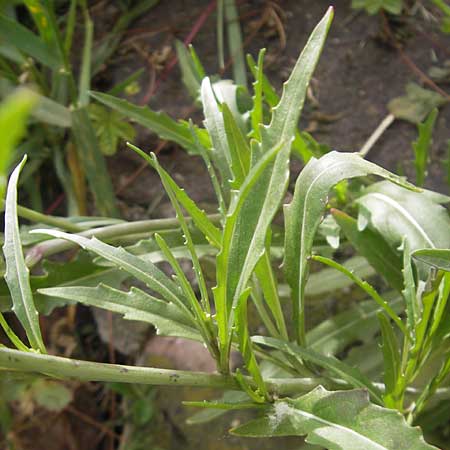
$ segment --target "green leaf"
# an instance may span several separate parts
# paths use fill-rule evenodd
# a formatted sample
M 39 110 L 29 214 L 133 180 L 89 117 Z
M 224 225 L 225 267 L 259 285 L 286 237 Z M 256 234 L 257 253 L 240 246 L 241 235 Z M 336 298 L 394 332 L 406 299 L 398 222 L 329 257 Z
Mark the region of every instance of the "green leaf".
M 366 388 L 369 392 L 374 400 L 381 404 L 383 403 L 379 389 L 373 385 L 371 381 L 367 378 L 356 368 L 350 366 L 332 356 L 328 356 L 317 353 L 309 349 L 274 338 L 259 336 L 253 336 L 252 341 L 257 344 L 267 346 L 274 349 L 279 350 L 286 354 L 298 359 L 299 361 L 306 360 L 323 368 L 333 375 L 344 380 L 356 388 Z
M 412 342 L 415 342 L 416 327 L 421 318 L 421 304 L 417 294 L 415 281 L 411 259 L 411 253 L 409 245 L 409 242 L 406 237 L 402 240 L 403 258 L 403 268 L 404 288 L 402 292 L 406 305 L 407 326 Z
M 450 272 L 450 249 L 420 249 L 413 252 L 412 255 L 417 260 L 445 271 Z
M 226 103 L 222 103 L 222 109 L 223 119 L 231 161 L 231 169 L 233 176 L 233 180 L 230 185 L 234 189 L 239 189 L 248 173 L 250 164 L 250 149 L 245 137 L 235 120 L 233 115 L 230 109 Z
M 181 189 L 167 172 L 161 167 L 156 164 L 151 157 L 137 147 L 131 144 L 127 145 L 145 159 L 158 173 L 164 182 L 164 183 L 168 185 L 173 192 L 177 200 L 189 214 L 197 227 L 211 244 L 217 247 L 221 247 L 221 234 L 217 227 L 212 223 L 203 210 L 199 209 L 197 205 L 193 202 L 183 189 Z
M 357 221 L 343 212 L 332 209 L 331 212 L 342 230 L 344 234 L 359 254 L 365 257 L 370 264 L 378 273 L 384 277 L 390 286 L 399 292 L 403 289 L 402 262 L 400 255 L 375 231 L 367 227 L 361 231 L 358 228 Z
M 86 108 L 77 108 L 72 113 L 72 129 L 76 144 L 76 147 L 79 158 L 95 200 L 96 206 L 101 214 L 107 217 L 114 217 L 118 216 L 118 211 L 116 205 L 116 201 L 111 180 L 107 169 L 105 160 L 100 150 L 98 141 L 92 123 L 89 118 L 88 113 Z
M 239 13 L 236 6 L 235 0 L 224 0 L 224 11 L 227 24 L 227 30 L 229 51 L 232 59 L 233 59 L 233 78 L 237 84 L 245 86 L 247 85 L 247 79 L 243 49 L 243 43 L 241 30 L 239 20 Z
M 442 105 L 447 101 L 441 95 L 433 91 L 421 88 L 420 86 L 414 83 L 408 83 L 406 86 L 406 95 L 394 99 L 389 102 L 388 107 L 389 111 L 398 119 L 406 120 L 415 124 L 422 122 L 430 113 L 433 109 Z
M 357 276 L 342 265 L 331 259 L 319 256 L 312 256 L 312 260 L 313 259 L 334 268 L 339 271 L 345 275 L 350 279 L 359 287 L 365 291 L 370 297 L 377 302 L 379 306 L 383 308 L 386 313 L 397 325 L 405 334 L 406 328 L 401 320 L 395 312 L 390 306 L 388 302 L 378 294 L 376 290 L 368 283 Z
M 297 339 L 299 343 L 304 343 L 304 293 L 308 268 L 308 258 L 311 254 L 315 234 L 324 213 L 329 192 L 333 186 L 344 179 L 373 174 L 377 175 L 408 187 L 412 186 L 393 174 L 378 166 L 365 160 L 356 153 L 340 153 L 333 151 L 318 159 L 310 160 L 297 179 L 293 199 L 290 205 L 285 208 L 285 252 L 284 269 L 286 278 L 293 292 L 293 308 Z
M 110 95 L 97 92 L 90 92 L 90 95 L 99 102 L 117 111 L 132 120 L 157 134 L 160 138 L 175 142 L 192 154 L 196 154 L 196 147 L 188 127 L 185 124 L 177 122 L 164 113 L 160 112 L 154 112 L 149 108 L 136 106 L 122 99 L 117 98 Z
M 86 107 L 89 103 L 89 92 L 92 72 L 91 68 L 92 52 L 94 29 L 94 25 L 89 16 L 87 8 L 85 8 L 85 34 L 81 65 L 79 77 L 79 94 L 78 103 L 79 107 Z
M 298 59 L 290 76 L 283 86 L 283 92 L 279 103 L 274 107 L 271 121 L 269 125 L 265 126 L 261 125 L 262 147 L 263 151 L 267 151 L 273 147 L 283 142 L 291 142 L 295 135 L 299 118 L 302 110 L 308 86 L 313 73 L 317 64 L 324 45 L 326 37 L 332 21 L 334 13 L 331 6 L 324 16 L 312 32 L 301 54 Z
M 233 179 L 232 168 L 232 160 L 223 118 L 217 101 L 215 92 L 209 78 L 204 78 L 201 87 L 201 98 L 205 119 L 204 124 L 210 136 L 212 145 L 211 154 L 211 158 L 220 173 L 220 178 L 222 189 L 226 197 L 229 195 L 229 182 Z
M 394 330 L 390 322 L 383 313 L 378 313 L 378 318 L 382 335 L 382 349 L 384 364 L 384 378 L 385 390 L 383 398 L 387 407 L 395 408 L 396 404 L 395 393 L 397 383 L 401 375 L 401 364 L 399 344 Z
M 246 178 L 227 215 L 222 240 L 222 248 L 217 258 L 216 276 L 217 284 L 214 293 L 219 331 L 219 339 L 224 347 L 223 352 L 228 346 L 230 338 L 229 334 L 233 323 L 233 307 L 236 307 L 258 262 L 265 250 L 266 238 L 270 225 L 284 195 L 287 185 L 288 178 L 289 144 L 285 143 L 281 146 L 277 147 L 266 153 L 252 169 Z M 278 155 L 282 156 L 272 166 L 272 161 Z
M 104 258 L 110 261 L 139 280 L 147 284 L 147 286 L 157 292 L 168 301 L 172 301 L 175 303 L 180 303 L 180 293 L 175 283 L 171 280 L 159 269 L 153 264 L 138 257 L 133 255 L 120 247 L 115 247 L 98 240 L 94 237 L 89 239 L 80 235 L 70 234 L 56 230 L 42 229 L 37 229 L 32 231 L 33 234 L 43 234 L 67 240 L 76 244 L 87 250 L 91 251 Z
M 197 100 L 199 96 L 201 81 L 203 78 L 202 73 L 199 73 L 196 65 L 194 62 L 191 54 L 183 43 L 179 40 L 175 40 L 175 47 L 182 76 L 182 80 L 189 93 L 194 100 Z
M 61 412 L 64 408 L 70 404 L 73 398 L 73 392 L 60 382 L 44 379 L 38 379 L 32 384 L 30 392 L 31 392 L 33 398 L 39 406 L 53 412 Z
M 116 313 L 123 314 L 125 319 L 144 322 L 154 325 L 157 330 L 157 334 L 165 336 L 174 336 L 198 341 L 202 341 L 201 337 L 196 328 L 195 322 L 185 314 L 173 303 L 169 303 L 156 298 L 133 286 L 129 292 L 121 291 L 102 284 L 95 287 L 87 287 L 83 286 L 41 289 L 38 293 L 51 297 L 56 297 L 108 310 Z
M 3 199 L 7 173 L 12 156 L 16 146 L 25 133 L 26 129 L 27 118 L 30 113 L 37 102 L 36 96 L 30 90 L 20 90 L 7 97 L 0 105 L 0 199 Z
M 348 348 L 353 342 L 372 342 L 374 336 L 378 330 L 377 314 L 383 310 L 374 301 L 365 301 L 360 303 L 355 304 L 352 308 L 325 320 L 308 332 L 306 336 L 308 348 L 314 351 L 327 355 L 336 355 Z M 390 306 L 398 313 L 403 310 L 403 299 L 396 293 L 391 292 L 384 295 L 389 302 Z
M 369 15 L 373 15 L 383 10 L 391 14 L 398 15 L 402 12 L 403 6 L 403 0 L 352 0 L 352 5 L 351 5 L 353 9 L 365 9 Z
M 418 124 L 418 129 L 419 135 L 417 140 L 412 144 L 415 156 L 416 180 L 416 184 L 419 186 L 423 186 L 427 173 L 427 167 L 430 147 L 432 142 L 432 134 L 438 113 L 438 109 L 434 108 L 423 123 Z
M 26 161 L 26 155 L 17 167 L 16 167 L 11 176 L 8 184 L 5 208 L 5 242 L 3 246 L 3 251 L 6 263 L 6 271 L 5 278 L 12 297 L 13 305 L 13 310 L 26 332 L 29 341 L 32 348 L 45 354 L 45 347 L 42 338 L 39 322 L 38 313 L 35 306 L 31 290 L 29 276 L 29 271 L 25 263 L 21 243 L 17 214 L 17 184 L 20 173 Z
M 114 155 L 117 151 L 119 141 L 132 141 L 135 137 L 135 130 L 130 124 L 124 121 L 123 115 L 113 110 L 107 110 L 101 106 L 96 104 L 89 105 L 89 115 L 94 125 L 95 130 L 102 153 L 108 156 Z
M 371 227 L 375 228 L 392 247 L 397 248 L 401 244 L 404 237 L 406 237 L 411 251 L 426 248 L 450 248 L 450 218 L 445 208 L 438 203 L 446 200 L 441 195 L 426 191 L 422 192 L 414 192 L 406 190 L 386 182 L 379 182 L 366 189 L 357 201 L 363 208 L 359 213 L 366 216 L 366 219 Z M 428 270 L 420 270 L 422 277 L 427 277 Z
M 306 442 L 316 444 L 331 450 L 432 450 L 437 448 L 426 444 L 419 429 L 408 426 L 402 415 L 396 411 L 385 409 L 370 403 L 366 391 L 362 390 L 331 392 L 320 386 L 311 392 L 297 399 L 285 399 L 277 401 L 267 415 L 231 430 L 232 434 L 249 437 L 290 436 L 307 436 Z
M 62 64 L 58 56 L 50 46 L 48 45 L 35 34 L 15 21 L 0 13 L 0 39 L 4 41 L 13 43 L 20 51 L 35 59 L 39 62 L 47 66 L 52 69 L 57 70 L 62 66 Z

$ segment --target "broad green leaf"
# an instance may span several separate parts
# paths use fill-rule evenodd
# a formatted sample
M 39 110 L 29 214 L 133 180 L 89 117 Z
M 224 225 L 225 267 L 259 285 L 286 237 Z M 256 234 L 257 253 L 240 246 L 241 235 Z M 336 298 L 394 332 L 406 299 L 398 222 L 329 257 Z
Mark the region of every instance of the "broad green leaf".
M 95 200 L 99 213 L 107 217 L 114 217 L 118 216 L 118 211 L 116 205 L 116 201 L 111 180 L 107 169 L 105 160 L 100 150 L 99 144 L 92 123 L 89 118 L 88 113 L 86 108 L 77 108 L 72 113 L 72 130 L 75 140 L 77 152 L 82 166 Z
M 159 269 L 148 261 L 144 261 L 140 258 L 131 254 L 122 248 L 109 245 L 99 240 L 94 237 L 90 239 L 80 235 L 70 234 L 55 230 L 42 229 L 32 230 L 32 233 L 47 235 L 67 240 L 76 244 L 110 261 L 139 280 L 147 284 L 148 287 L 157 292 L 168 301 L 172 301 L 175 303 L 180 303 L 180 292 L 175 283 L 171 280 Z
M 363 208 L 359 213 L 365 215 L 370 226 L 376 229 L 391 246 L 395 248 L 399 247 L 404 237 L 406 237 L 411 251 L 426 248 L 450 248 L 450 217 L 445 208 L 439 204 L 444 200 L 443 196 L 428 191 L 420 192 L 414 192 L 406 190 L 387 182 L 381 182 L 368 187 L 357 201 Z
M 54 70 L 58 70 L 63 66 L 58 56 L 53 49 L 35 34 L 25 27 L 3 14 L 0 14 L 0 39 L 4 41 L 13 43 L 19 50 L 32 58 Z
M 384 377 L 385 391 L 383 397 L 386 406 L 394 408 L 396 405 L 395 392 L 398 380 L 401 375 L 401 365 L 399 344 L 394 330 L 390 322 L 383 313 L 378 313 L 378 318 L 382 335 L 382 342 L 381 349 L 383 354 L 384 366 Z
M 423 123 L 418 124 L 418 129 L 419 135 L 417 140 L 412 145 L 415 155 L 416 183 L 419 186 L 423 186 L 427 173 L 427 167 L 430 149 L 432 141 L 432 134 L 438 113 L 438 109 L 434 108 Z
M 306 441 L 312 444 L 316 444 L 331 450 L 436 450 L 436 448 L 426 443 L 419 429 L 408 425 L 403 416 L 399 412 L 387 409 L 371 404 L 366 391 L 358 390 L 331 392 L 320 386 L 309 393 L 296 399 L 288 399 L 278 400 L 264 417 L 257 419 L 233 429 L 231 433 L 239 436 L 254 437 L 287 436 L 302 436 L 307 435 Z
M 17 167 L 16 167 L 11 176 L 8 184 L 5 209 L 5 242 L 3 246 L 3 251 L 6 263 L 6 270 L 5 279 L 9 288 L 13 303 L 13 310 L 26 332 L 29 342 L 33 349 L 45 353 L 45 347 L 42 338 L 39 322 L 38 313 L 35 306 L 29 280 L 29 271 L 25 263 L 19 231 L 17 212 L 17 185 L 20 173 L 26 161 L 26 155 Z
M 403 288 L 402 265 L 402 261 L 399 253 L 394 250 L 377 232 L 367 227 L 363 230 L 358 229 L 357 221 L 343 212 L 332 209 L 331 212 L 342 230 L 344 234 L 359 254 L 365 257 L 370 264 L 378 273 L 384 277 L 390 286 L 400 292 Z M 306 288 L 308 294 L 308 284 Z
M 263 62 L 266 49 L 261 49 L 259 53 L 257 65 L 253 65 L 254 63 L 250 55 L 247 56 L 248 64 L 253 69 L 255 80 L 253 84 L 254 95 L 253 96 L 253 107 L 250 112 L 251 132 L 250 136 L 255 138 L 260 142 L 260 124 L 264 124 L 263 117 Z
M 336 355 L 343 351 L 355 342 L 371 342 L 378 329 L 377 314 L 383 310 L 377 304 L 372 301 L 365 301 L 356 304 L 349 309 L 328 319 L 325 320 L 311 330 L 306 335 L 306 341 L 309 349 L 327 355 Z M 403 310 L 403 299 L 397 294 L 392 292 L 384 295 L 391 307 L 398 313 Z
M 445 271 L 450 272 L 450 249 L 420 249 L 413 252 L 412 255 L 417 260 Z
M 117 98 L 110 95 L 97 92 L 90 92 L 90 95 L 99 102 L 117 111 L 132 120 L 157 134 L 160 138 L 175 142 L 185 149 L 189 152 L 195 154 L 196 148 L 189 129 L 185 124 L 177 122 L 164 113 L 160 112 L 154 112 L 149 108 L 136 106 L 122 99 Z
M 441 95 L 433 91 L 421 88 L 420 86 L 414 83 L 408 83 L 406 86 L 406 95 L 401 97 L 396 98 L 390 101 L 388 105 L 389 110 L 396 118 L 406 120 L 415 124 L 417 124 L 423 121 L 433 109 L 442 105 L 447 101 Z
M 27 120 L 28 116 L 37 102 L 37 98 L 31 91 L 25 90 L 20 90 L 7 97 L 0 105 L 0 202 L 3 198 L 6 182 L 7 172 L 16 146 L 25 133 Z
M 156 298 L 133 286 L 129 292 L 121 291 L 102 284 L 96 287 L 87 287 L 81 286 L 41 289 L 38 293 L 51 297 L 61 298 L 73 302 L 78 302 L 90 306 L 94 306 L 124 315 L 124 319 L 151 323 L 157 330 L 157 334 L 165 336 L 174 336 L 193 340 L 202 341 L 201 337 L 196 328 L 196 323 L 173 303 L 169 303 Z
M 363 159 L 359 154 L 351 153 L 340 153 L 333 151 L 316 160 L 310 160 L 297 179 L 293 199 L 290 205 L 285 208 L 285 252 L 284 269 L 286 278 L 292 290 L 294 321 L 296 328 L 296 336 L 299 343 L 304 343 L 304 293 L 308 268 L 308 258 L 311 254 L 315 234 L 322 218 L 324 213 L 329 192 L 333 186 L 344 179 L 373 174 L 377 175 L 408 187 L 412 186 L 393 174 L 378 166 Z
M 383 403 L 380 391 L 373 385 L 371 381 L 367 378 L 356 368 L 350 366 L 332 356 L 317 353 L 312 350 L 274 338 L 259 336 L 253 336 L 252 341 L 257 344 L 267 346 L 276 350 L 282 351 L 284 353 L 300 360 L 306 360 L 323 368 L 333 375 L 344 380 L 356 388 L 364 388 L 368 390 L 374 400 L 381 404 Z

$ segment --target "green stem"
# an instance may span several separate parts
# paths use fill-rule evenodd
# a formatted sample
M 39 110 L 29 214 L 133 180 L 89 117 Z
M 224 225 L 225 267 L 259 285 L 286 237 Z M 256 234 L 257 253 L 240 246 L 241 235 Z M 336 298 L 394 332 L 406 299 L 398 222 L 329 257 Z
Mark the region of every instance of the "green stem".
M 46 215 L 28 208 L 18 205 L 17 206 L 17 212 L 19 216 L 25 219 L 35 223 L 40 223 L 65 230 L 66 231 L 77 233 L 83 231 L 83 228 L 76 224 L 65 218 Z M 2 200 L 3 206 L 4 210 L 4 200 Z
M 59 378 L 66 378 L 88 381 L 132 383 L 160 385 L 203 387 L 215 388 L 227 390 L 240 390 L 240 387 L 234 375 L 222 375 L 214 373 L 196 372 L 143 367 L 139 367 L 83 361 L 61 357 L 29 352 L 23 352 L 7 348 L 0 348 L 0 370 L 12 370 L 31 373 L 38 373 Z M 327 380 L 320 378 L 293 379 L 267 379 L 267 385 L 271 392 L 279 395 L 296 394 L 309 391 L 320 384 L 330 384 Z M 250 377 L 245 377 L 246 381 L 253 387 L 254 383 Z
M 179 221 L 174 217 L 169 219 L 159 219 L 120 223 L 113 225 L 91 229 L 78 233 L 82 236 L 87 237 L 96 237 L 103 240 L 111 239 L 126 235 L 136 234 L 145 232 L 150 233 L 160 232 L 173 229 L 179 228 Z M 38 244 L 30 249 L 26 256 L 26 263 L 29 268 L 33 267 L 43 259 L 49 256 L 77 247 L 74 243 L 61 239 L 52 239 Z M 209 218 L 214 221 L 220 221 L 220 215 L 210 215 Z M 186 218 L 186 222 L 191 222 L 191 218 Z

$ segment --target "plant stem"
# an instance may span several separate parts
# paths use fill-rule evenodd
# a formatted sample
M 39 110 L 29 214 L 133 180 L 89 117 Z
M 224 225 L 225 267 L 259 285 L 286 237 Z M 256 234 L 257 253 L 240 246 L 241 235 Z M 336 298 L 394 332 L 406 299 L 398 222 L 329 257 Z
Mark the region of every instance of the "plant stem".
M 388 114 L 382 121 L 364 144 L 359 153 L 363 157 L 365 157 L 374 145 L 386 130 L 395 120 L 395 116 L 392 114 Z
M 28 208 L 18 205 L 17 206 L 17 212 L 19 216 L 25 219 L 35 223 L 40 223 L 62 229 L 66 231 L 77 233 L 83 231 L 83 228 L 65 218 L 46 215 Z M 2 200 L 3 206 L 2 210 L 4 207 L 4 200 Z
M 79 235 L 86 237 L 96 237 L 103 240 L 111 239 L 126 235 L 136 234 L 145 232 L 152 233 L 179 228 L 179 221 L 175 217 L 168 219 L 163 219 L 145 220 L 133 222 L 126 222 L 103 227 L 96 228 L 80 232 Z M 35 266 L 38 262 L 44 258 L 70 249 L 76 247 L 76 244 L 70 242 L 62 239 L 52 239 L 38 244 L 30 249 L 26 256 L 26 263 L 29 268 Z M 218 222 L 220 219 L 220 215 L 209 215 L 210 219 Z M 187 223 L 191 221 L 191 218 L 186 218 Z
M 177 386 L 207 387 L 228 390 L 242 390 L 234 375 L 223 375 L 214 373 L 196 372 L 143 367 L 139 367 L 84 361 L 30 352 L 23 352 L 7 348 L 0 348 L 0 370 L 11 370 L 32 373 L 38 373 L 53 377 L 74 379 L 86 381 L 114 382 Z M 273 394 L 280 395 L 290 395 L 308 392 L 320 384 L 329 388 L 344 387 L 349 386 L 339 381 L 333 382 L 323 378 L 288 378 L 286 379 L 270 379 L 266 380 L 267 389 Z M 244 377 L 251 386 L 255 386 L 253 380 L 249 377 Z

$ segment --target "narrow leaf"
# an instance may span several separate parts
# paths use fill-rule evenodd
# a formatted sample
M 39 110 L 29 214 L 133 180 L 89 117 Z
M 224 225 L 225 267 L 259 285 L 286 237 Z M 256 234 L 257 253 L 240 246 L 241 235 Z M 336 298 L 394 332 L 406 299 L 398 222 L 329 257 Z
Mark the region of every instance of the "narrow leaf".
M 113 263 L 139 280 L 147 284 L 147 286 L 157 292 L 168 301 L 173 301 L 175 304 L 180 302 L 179 296 L 180 294 L 179 290 L 173 281 L 168 278 L 164 273 L 153 264 L 138 257 L 133 255 L 122 248 L 109 245 L 99 240 L 94 237 L 89 239 L 80 235 L 70 234 L 56 230 L 42 229 L 37 229 L 30 232 L 34 234 L 43 234 L 67 240 L 76 244 L 87 250 L 91 251 Z
M 86 287 L 82 286 L 58 288 L 50 288 L 38 290 L 40 294 L 52 297 L 62 298 L 67 300 L 101 308 L 124 315 L 124 319 L 151 323 L 157 330 L 157 334 L 165 336 L 174 336 L 198 341 L 202 341 L 201 337 L 196 328 L 195 322 L 174 304 L 165 302 L 150 295 L 137 288 L 133 287 L 128 293 L 100 283 L 98 287 Z
M 383 177 L 407 187 L 413 187 L 400 178 L 376 165 L 365 160 L 356 153 L 340 153 L 333 151 L 318 159 L 310 160 L 297 179 L 293 199 L 290 205 L 285 208 L 285 221 L 286 225 L 284 270 L 286 278 L 293 292 L 293 308 L 297 339 L 299 343 L 304 343 L 305 339 L 304 330 L 304 293 L 308 267 L 308 258 L 311 254 L 314 237 L 324 213 L 329 192 L 333 186 L 344 179 L 373 174 Z
M 379 274 L 383 276 L 390 286 L 400 292 L 403 288 L 402 265 L 402 261 L 399 253 L 388 244 L 379 233 L 367 227 L 360 231 L 358 228 L 357 221 L 343 212 L 333 209 L 330 211 L 345 235 L 358 253 L 365 257 L 370 264 Z
M 3 251 L 6 263 L 6 271 L 5 278 L 10 291 L 13 303 L 13 310 L 26 332 L 29 341 L 32 348 L 45 354 L 45 347 L 42 338 L 39 322 L 38 313 L 35 306 L 29 280 L 29 271 L 25 263 L 22 251 L 22 245 L 20 237 L 18 220 L 17 215 L 17 185 L 20 173 L 26 161 L 26 155 L 13 172 L 11 176 L 8 184 L 5 208 L 5 241 L 3 247 Z
M 373 385 L 371 381 L 367 378 L 357 369 L 348 365 L 341 361 L 331 356 L 326 356 L 313 351 L 288 342 L 273 338 L 260 336 L 253 336 L 252 341 L 257 344 L 267 346 L 274 349 L 279 350 L 300 360 L 306 360 L 323 368 L 333 375 L 343 379 L 356 388 L 366 388 L 369 392 L 374 400 L 381 404 L 383 403 L 380 391 Z
M 20 51 L 33 58 L 52 69 L 56 70 L 62 66 L 58 56 L 48 45 L 35 34 L 17 22 L 0 13 L 0 38 L 4 41 L 13 43 Z

